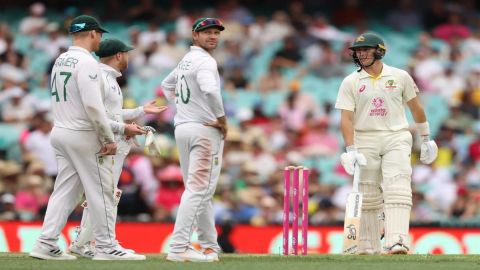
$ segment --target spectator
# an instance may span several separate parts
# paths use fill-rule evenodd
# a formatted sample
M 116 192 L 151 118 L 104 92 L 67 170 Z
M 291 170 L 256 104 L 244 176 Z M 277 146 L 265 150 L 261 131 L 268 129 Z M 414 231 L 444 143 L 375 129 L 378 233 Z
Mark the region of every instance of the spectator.
M 21 220 L 26 221 L 38 220 L 40 215 L 40 211 L 45 212 L 48 201 L 48 196 L 44 187 L 43 180 L 39 176 L 33 175 L 28 175 L 25 180 L 24 187 L 16 194 L 15 207 L 19 214 Z
M 36 2 L 31 4 L 29 10 L 31 14 L 27 17 L 23 18 L 20 24 L 19 28 L 21 33 L 27 35 L 37 34 L 47 25 L 48 21 L 44 16 L 45 10 L 45 5 L 40 2 Z
M 183 179 L 180 167 L 172 164 L 159 171 L 156 178 L 160 181 L 160 188 L 159 188 L 156 200 L 156 210 L 154 219 L 161 221 L 173 221 L 176 215 L 176 211 L 179 205 L 182 194 L 184 190 Z
M 15 208 L 15 196 L 9 193 L 4 193 L 4 194 L 0 196 L 0 221 L 15 221 L 20 219 L 20 217 Z
M 39 160 L 45 165 L 46 173 L 54 179 L 57 174 L 57 163 L 54 150 L 50 143 L 50 133 L 53 126 L 52 120 L 50 119 L 51 115 L 38 114 L 34 117 L 38 119 L 38 127 L 32 132 L 31 132 L 26 141 L 24 146 L 26 151 L 30 152 L 35 158 Z
M 397 7 L 392 9 L 392 11 L 388 14 L 387 19 L 387 24 L 393 28 L 394 30 L 401 31 L 411 28 L 417 28 L 421 26 L 422 19 L 420 14 L 413 6 L 412 0 L 402 0 L 397 2 Z

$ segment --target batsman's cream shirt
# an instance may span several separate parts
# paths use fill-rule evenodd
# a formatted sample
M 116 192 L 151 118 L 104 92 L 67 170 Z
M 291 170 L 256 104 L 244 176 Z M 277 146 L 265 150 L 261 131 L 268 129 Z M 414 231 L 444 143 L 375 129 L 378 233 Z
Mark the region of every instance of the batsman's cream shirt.
M 104 102 L 107 113 L 109 120 L 110 126 L 115 134 L 117 138 L 121 138 L 124 133 L 125 125 L 124 121 L 132 120 L 141 116 L 145 115 L 143 110 L 143 106 L 138 107 L 134 109 L 123 109 L 123 96 L 122 91 L 117 81 L 118 76 L 119 77 L 123 75 L 121 73 L 110 66 L 102 63 L 100 63 L 100 68 L 102 77 L 103 85 Z M 117 143 L 120 140 L 116 139 Z
M 354 112 L 354 129 L 358 131 L 374 131 L 378 130 L 395 131 L 408 128 L 408 122 L 406 117 L 405 108 L 406 102 L 415 97 L 418 89 L 412 78 L 406 71 L 383 64 L 382 74 L 376 79 L 362 69 L 360 72 L 355 71 L 346 77 L 343 81 L 339 90 L 335 107 L 338 109 L 346 110 Z
M 220 117 L 225 115 L 220 89 L 220 78 L 217 67 L 217 64 L 213 57 L 205 50 L 197 46 L 191 46 L 189 51 L 183 58 L 172 72 L 166 77 L 162 83 L 162 87 L 168 100 L 175 102 L 177 112 L 174 119 L 175 126 L 183 123 L 192 122 L 206 123 L 215 121 Z
M 51 90 L 52 110 L 54 118 L 54 126 L 75 130 L 96 130 L 102 143 L 109 143 L 114 142 L 113 134 L 109 124 L 102 99 L 101 86 L 101 77 L 99 64 L 89 51 L 83 48 L 76 46 L 71 46 L 67 52 L 61 54 L 56 60 L 51 73 Z

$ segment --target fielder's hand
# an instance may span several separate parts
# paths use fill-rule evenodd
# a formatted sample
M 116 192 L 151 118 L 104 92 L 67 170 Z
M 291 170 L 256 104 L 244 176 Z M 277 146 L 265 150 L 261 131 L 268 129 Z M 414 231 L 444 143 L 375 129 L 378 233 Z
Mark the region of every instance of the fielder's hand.
M 423 141 L 421 146 L 420 161 L 424 164 L 430 164 L 437 158 L 438 152 L 438 148 L 434 140 L 429 140 L 428 137 L 423 139 L 425 140 Z
M 367 163 L 365 156 L 361 153 L 359 153 L 355 147 L 351 146 L 347 147 L 347 152 L 342 154 L 341 157 L 341 163 L 345 170 L 348 174 L 353 175 L 354 173 L 355 163 L 357 163 L 362 166 L 366 165 Z
M 221 117 L 219 117 L 216 122 L 205 123 L 204 125 L 206 126 L 210 126 L 216 128 L 221 132 L 223 139 L 225 139 L 228 131 L 227 124 L 225 116 Z
M 149 102 L 144 105 L 143 104 L 143 109 L 146 114 L 158 114 L 162 112 L 168 108 L 167 106 L 157 106 L 156 104 L 156 100 L 154 100 Z
M 100 151 L 99 155 L 115 155 L 116 153 L 117 147 L 116 143 L 112 142 L 114 143 L 108 143 L 102 146 L 101 150 Z
M 136 125 L 138 124 L 133 123 L 131 124 L 126 124 L 125 126 L 124 133 L 127 137 L 128 138 L 138 135 L 146 134 L 147 132 L 147 131 L 143 129 L 143 127 Z

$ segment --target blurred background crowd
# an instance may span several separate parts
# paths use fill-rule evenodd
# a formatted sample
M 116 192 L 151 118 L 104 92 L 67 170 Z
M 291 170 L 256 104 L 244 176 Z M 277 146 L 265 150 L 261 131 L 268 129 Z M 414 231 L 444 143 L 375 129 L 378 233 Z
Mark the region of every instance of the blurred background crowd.
M 339 112 L 333 108 L 340 83 L 344 77 L 355 70 L 348 47 L 354 37 L 369 29 L 383 36 L 387 46 L 385 63 L 409 71 L 419 86 L 434 137 L 439 147 L 439 159 L 430 166 L 419 164 L 418 159 L 419 142 L 412 125 L 415 141 L 412 162 L 414 169 L 412 178 L 413 196 L 412 222 L 416 224 L 463 225 L 480 225 L 480 1 L 471 0 L 385 1 L 344 0 L 340 1 L 242 1 L 238 0 L 208 1 L 126 1 L 112 0 L 81 4 L 76 1 L 48 1 L 33 3 L 19 0 L 0 2 L 0 27 L 0 220 L 42 220 L 57 172 L 55 158 L 49 139 L 52 122 L 50 111 L 50 72 L 53 60 L 71 45 L 66 29 L 71 19 L 80 14 L 96 16 L 110 33 L 103 36 L 120 38 L 136 48 L 130 55 L 130 67 L 119 80 L 125 97 L 125 107 L 130 108 L 154 99 L 160 104 L 166 103 L 159 83 L 189 49 L 192 22 L 200 16 L 214 16 L 222 19 L 226 27 L 221 37 L 222 42 L 215 54 L 222 77 L 224 102 L 230 127 L 226 140 L 222 173 L 215 198 L 215 210 L 217 223 L 232 222 L 258 226 L 282 223 L 283 167 L 290 165 L 301 165 L 311 168 L 309 210 L 310 224 L 338 224 L 342 223 L 346 195 L 351 188 L 351 181 L 339 163 L 339 155 L 345 150 L 339 129 Z M 141 124 L 153 126 L 158 132 L 156 139 L 161 148 L 160 156 L 146 156 L 141 148 L 133 149 L 125 162 L 119 185 L 123 195 L 119 208 L 119 221 L 170 222 L 174 219 L 183 188 L 172 124 L 174 105 L 158 118 L 138 119 Z M 72 220 L 80 220 L 82 210 L 79 206 L 72 215 Z

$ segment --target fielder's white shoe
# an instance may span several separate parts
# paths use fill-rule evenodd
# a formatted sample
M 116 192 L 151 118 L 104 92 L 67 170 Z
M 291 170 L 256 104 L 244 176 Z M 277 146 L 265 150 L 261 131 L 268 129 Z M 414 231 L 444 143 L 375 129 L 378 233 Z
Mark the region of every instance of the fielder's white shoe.
M 78 258 L 77 257 L 66 253 L 61 250 L 57 247 L 50 247 L 43 245 L 36 244 L 33 249 L 29 254 L 29 256 L 34 258 L 46 260 L 75 260 Z
M 90 243 L 89 242 L 84 245 L 79 247 L 72 242 L 69 248 L 70 253 L 78 255 L 82 257 L 89 258 L 93 258 L 94 256 L 94 251 L 91 247 Z
M 94 256 L 91 260 L 146 260 L 146 256 L 129 252 L 119 249 L 115 247 L 116 248 L 97 249 Z
M 212 262 L 218 262 L 219 260 L 218 252 L 210 248 L 208 248 L 204 250 L 203 253 L 206 257 L 207 261 Z
M 166 260 L 174 262 L 211 262 L 213 261 L 208 261 L 206 255 L 199 251 L 194 249 L 194 248 L 189 247 L 185 252 L 178 253 L 172 252 L 168 253 Z
M 118 240 L 114 240 L 116 241 L 116 247 L 114 248 L 130 253 L 136 253 L 133 249 L 129 249 L 122 246 L 121 246 L 119 241 Z

